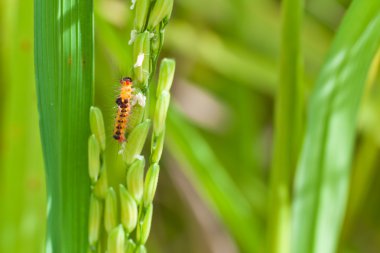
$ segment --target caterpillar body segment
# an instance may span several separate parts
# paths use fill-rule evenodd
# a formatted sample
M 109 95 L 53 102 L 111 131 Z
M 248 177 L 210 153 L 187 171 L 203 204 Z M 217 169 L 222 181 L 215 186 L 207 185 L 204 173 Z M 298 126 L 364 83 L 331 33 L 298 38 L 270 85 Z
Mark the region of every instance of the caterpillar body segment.
M 126 141 L 125 136 L 125 131 L 127 126 L 128 120 L 129 114 L 130 116 L 131 105 L 130 100 L 131 102 L 132 92 L 132 85 L 133 83 L 131 78 L 129 77 L 125 77 L 120 80 L 121 87 L 120 89 L 120 93 L 115 102 L 116 102 L 118 108 L 117 109 L 117 113 L 115 119 L 115 125 L 113 133 L 113 138 L 119 142 L 120 143 L 122 143 Z

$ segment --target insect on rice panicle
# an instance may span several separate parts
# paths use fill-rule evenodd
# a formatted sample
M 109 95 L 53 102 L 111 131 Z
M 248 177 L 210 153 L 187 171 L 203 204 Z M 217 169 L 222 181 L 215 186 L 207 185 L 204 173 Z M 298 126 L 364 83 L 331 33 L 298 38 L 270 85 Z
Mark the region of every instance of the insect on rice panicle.
M 120 143 L 122 143 L 126 141 L 125 136 L 125 130 L 127 126 L 128 118 L 130 114 L 131 106 L 131 102 L 130 102 L 132 95 L 132 85 L 133 83 L 131 78 L 129 77 L 123 77 L 120 81 L 121 86 L 120 91 L 120 93 L 116 100 L 116 103 L 118 107 L 117 109 L 117 113 L 115 119 L 115 124 L 113 134 L 113 138 L 119 142 Z

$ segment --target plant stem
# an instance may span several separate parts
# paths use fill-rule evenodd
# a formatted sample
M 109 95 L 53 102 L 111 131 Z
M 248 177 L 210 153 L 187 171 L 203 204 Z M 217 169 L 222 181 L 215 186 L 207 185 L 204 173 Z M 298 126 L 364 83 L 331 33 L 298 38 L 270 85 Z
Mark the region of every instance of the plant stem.
M 290 212 L 291 204 L 290 195 L 292 178 L 297 162 L 302 132 L 302 101 L 303 93 L 301 77 L 302 75 L 302 59 L 300 45 L 300 34 L 303 4 L 303 0 L 284 0 L 282 7 L 282 36 L 279 83 L 276 99 L 274 152 L 272 166 L 270 188 L 270 199 L 268 217 L 269 224 L 268 237 L 268 252 L 289 252 L 290 248 Z

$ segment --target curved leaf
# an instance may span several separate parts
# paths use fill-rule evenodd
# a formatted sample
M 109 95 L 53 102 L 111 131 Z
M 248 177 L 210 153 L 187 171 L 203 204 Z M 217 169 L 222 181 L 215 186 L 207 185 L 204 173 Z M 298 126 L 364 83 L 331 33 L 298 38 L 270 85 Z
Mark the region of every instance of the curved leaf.
M 356 124 L 356 119 L 360 100 L 371 62 L 379 46 L 380 40 L 380 1 L 371 1 L 355 0 L 349 9 L 337 34 L 325 64 L 317 81 L 316 88 L 311 98 L 305 139 L 300 160 L 297 169 L 293 215 L 293 236 L 292 245 L 294 253 L 315 252 L 327 253 L 335 252 L 345 211 Z

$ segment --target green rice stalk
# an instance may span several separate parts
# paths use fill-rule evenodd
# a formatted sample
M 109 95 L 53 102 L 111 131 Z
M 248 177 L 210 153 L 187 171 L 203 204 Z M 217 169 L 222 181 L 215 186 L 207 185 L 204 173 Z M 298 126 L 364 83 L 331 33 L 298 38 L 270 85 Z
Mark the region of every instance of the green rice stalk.
M 282 36 L 279 81 L 276 98 L 275 124 L 274 139 L 274 152 L 270 177 L 269 202 L 268 217 L 269 225 L 267 241 L 267 252 L 276 253 L 280 252 L 285 253 L 290 252 L 291 224 L 291 199 L 292 179 L 298 159 L 302 133 L 303 91 L 303 84 L 301 80 L 303 67 L 302 56 L 300 46 L 301 42 L 300 38 L 301 24 L 303 13 L 303 0 L 284 0 L 282 3 Z
M 146 252 L 144 245 L 149 235 L 153 208 L 152 203 L 155 193 L 158 180 L 159 168 L 158 163 L 162 153 L 166 114 L 168 109 L 170 98 L 169 90 L 173 80 L 175 65 L 174 60 L 164 60 L 160 71 L 159 84 L 158 83 L 160 93 L 156 94 L 157 98 L 156 109 L 153 116 L 153 130 L 151 154 L 151 160 L 154 153 L 154 159 L 157 163 L 151 164 L 143 183 L 143 170 L 145 162 L 139 156 L 144 145 L 152 117 L 146 113 L 144 121 L 131 130 L 128 136 L 124 151 L 124 159 L 127 166 L 127 188 L 134 198 L 139 208 L 139 220 L 137 224 L 136 241 L 138 245 L 136 252 Z M 131 39 L 130 43 L 133 43 L 134 78 L 135 81 L 135 96 L 140 93 L 150 102 L 148 85 L 154 73 L 159 53 L 162 47 L 163 41 L 164 29 L 170 16 L 173 5 L 173 0 L 157 1 L 139 1 L 136 3 L 135 18 L 135 25 L 134 29 L 131 33 Z M 139 102 L 132 110 L 140 106 L 143 107 Z M 150 12 L 147 16 L 149 5 L 151 8 Z
M 89 140 L 89 153 L 88 158 L 90 163 L 89 174 L 93 184 L 91 188 L 95 196 L 101 199 L 105 198 L 104 219 L 105 231 L 108 238 L 106 247 L 109 253 L 124 250 L 121 246 L 121 233 L 127 241 L 125 245 L 127 252 L 146 252 L 145 243 L 149 235 L 153 208 L 152 203 L 157 185 L 159 168 L 158 163 L 162 153 L 165 121 L 170 99 L 169 90 L 174 77 L 174 60 L 164 60 L 159 82 L 159 89 L 160 93 L 157 99 L 156 111 L 153 116 L 149 115 L 149 106 L 145 103 L 149 102 L 149 84 L 153 76 L 156 63 L 163 41 L 163 30 L 167 23 L 172 9 L 173 1 L 141 1 L 136 2 L 134 27 L 130 43 L 133 47 L 133 98 L 131 99 L 132 111 L 126 130 L 126 142 L 122 144 L 120 152 L 126 167 L 126 185 L 120 184 L 118 195 L 110 186 L 105 194 L 107 183 L 107 172 L 105 166 L 103 153 L 106 147 L 102 114 L 99 109 L 92 107 L 90 114 L 92 135 Z M 144 175 L 145 159 L 141 155 L 144 146 L 151 126 L 153 117 L 154 135 L 152 142 L 152 157 L 156 161 L 149 170 L 144 183 Z M 146 30 L 149 20 L 154 20 L 149 26 L 151 30 Z M 136 227 L 138 227 L 138 231 L 134 234 Z M 95 245 L 95 239 L 90 242 Z M 120 198 L 120 205 L 117 204 Z

